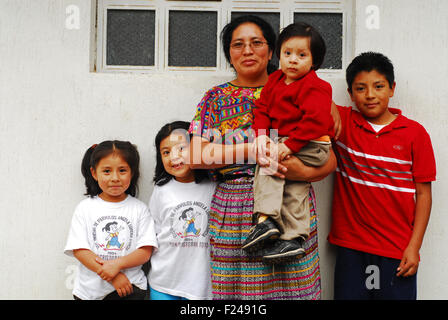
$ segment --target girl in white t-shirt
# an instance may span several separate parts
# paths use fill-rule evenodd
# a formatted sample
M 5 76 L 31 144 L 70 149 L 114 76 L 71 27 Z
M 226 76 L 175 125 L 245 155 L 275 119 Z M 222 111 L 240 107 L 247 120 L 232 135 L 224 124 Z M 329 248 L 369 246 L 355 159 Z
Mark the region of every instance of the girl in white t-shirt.
M 64 251 L 68 255 L 74 256 L 80 263 L 73 291 L 75 299 L 87 300 L 108 299 L 117 299 L 138 300 L 147 297 L 148 292 L 146 275 L 140 266 L 150 259 L 153 248 L 157 246 L 153 220 L 146 205 L 135 197 L 139 175 L 139 155 L 136 147 L 129 142 L 117 141 L 105 141 L 97 145 L 94 145 L 87 150 L 82 161 L 81 171 L 85 179 L 88 197 L 79 203 L 74 213 L 68 238 Z
M 155 139 L 157 158 L 154 181 L 155 185 L 149 204 L 150 212 L 154 219 L 158 245 L 151 258 L 151 268 L 148 275 L 151 300 L 198 300 L 211 299 L 210 251 L 209 244 L 209 231 L 208 227 L 210 202 L 216 185 L 206 179 L 206 170 L 193 170 L 188 166 L 189 145 L 188 122 L 178 121 L 164 125 L 160 130 Z

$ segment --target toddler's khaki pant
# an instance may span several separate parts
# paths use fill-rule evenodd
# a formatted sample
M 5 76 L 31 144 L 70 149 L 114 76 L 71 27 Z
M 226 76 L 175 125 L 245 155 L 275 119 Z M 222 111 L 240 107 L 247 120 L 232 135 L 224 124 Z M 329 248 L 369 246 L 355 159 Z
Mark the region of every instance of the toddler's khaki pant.
M 254 215 L 265 214 L 274 220 L 279 228 L 281 233 L 280 239 L 289 240 L 299 237 L 308 238 L 310 228 L 309 224 L 310 220 L 309 191 L 311 184 L 308 182 L 294 181 L 290 181 L 278 178 L 274 176 L 264 174 L 257 164 L 254 181 Z M 321 166 L 328 160 L 331 143 L 314 142 L 312 140 L 295 155 L 307 166 Z M 278 141 L 281 142 L 287 139 L 284 137 Z

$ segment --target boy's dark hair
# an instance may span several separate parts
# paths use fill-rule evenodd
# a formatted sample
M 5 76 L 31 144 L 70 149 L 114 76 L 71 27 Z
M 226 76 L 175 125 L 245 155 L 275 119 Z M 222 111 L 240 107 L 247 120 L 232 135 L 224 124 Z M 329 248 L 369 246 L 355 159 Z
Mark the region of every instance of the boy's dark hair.
M 166 172 L 164 167 L 160 150 L 160 147 L 162 140 L 168 137 L 175 131 L 180 133 L 184 133 L 189 143 L 190 140 L 190 135 L 188 134 L 188 130 L 190 125 L 189 122 L 181 121 L 174 121 L 166 124 L 160 129 L 155 138 L 156 156 L 156 165 L 155 172 L 153 180 L 156 186 L 160 186 L 164 185 L 175 177 Z M 196 183 L 200 183 L 203 179 L 207 177 L 207 170 L 199 169 L 193 170 L 195 181 Z
M 137 185 L 140 174 L 139 167 L 140 158 L 136 146 L 128 142 L 115 140 L 113 141 L 104 141 L 97 145 L 95 144 L 86 151 L 83 158 L 81 166 L 81 172 L 85 179 L 86 193 L 84 194 L 93 197 L 103 193 L 97 182 L 92 176 L 90 168 L 96 169 L 97 166 L 101 159 L 113 153 L 120 155 L 124 161 L 126 161 L 130 168 L 132 176 L 129 187 L 125 192 L 125 193 L 135 197 L 138 191 L 138 185 Z
M 352 93 L 352 86 L 354 79 L 358 73 L 365 71 L 368 72 L 375 70 L 379 73 L 385 76 L 389 84 L 390 88 L 392 88 L 394 83 L 394 68 L 392 63 L 389 58 L 380 53 L 374 52 L 365 52 L 360 54 L 356 57 L 352 61 L 347 68 L 346 73 L 346 79 L 348 87 L 349 92 Z
M 244 15 L 231 20 L 223 29 L 221 32 L 221 39 L 224 53 L 227 61 L 230 63 L 230 45 L 232 38 L 234 30 L 244 23 L 252 23 L 258 26 L 262 30 L 263 35 L 266 40 L 270 50 L 273 52 L 275 51 L 276 35 L 274 30 L 270 24 L 266 21 L 258 16 L 252 15 Z M 273 72 L 278 68 L 269 61 L 267 68 L 268 75 Z
M 318 31 L 312 26 L 306 23 L 302 22 L 297 22 L 287 26 L 287 27 L 282 30 L 278 38 L 276 48 L 276 54 L 280 59 L 281 48 L 282 44 L 289 39 L 293 37 L 306 37 L 310 38 L 310 52 L 311 50 L 313 64 L 312 69 L 317 71 L 321 66 L 324 60 L 325 55 L 326 51 L 326 45 L 324 40 Z

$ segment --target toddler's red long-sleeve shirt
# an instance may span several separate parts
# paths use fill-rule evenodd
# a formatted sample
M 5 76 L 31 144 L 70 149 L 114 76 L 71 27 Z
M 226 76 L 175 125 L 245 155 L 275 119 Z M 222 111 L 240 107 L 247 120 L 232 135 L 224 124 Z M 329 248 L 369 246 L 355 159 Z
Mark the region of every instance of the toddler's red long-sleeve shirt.
M 299 80 L 289 84 L 285 84 L 285 76 L 281 70 L 277 70 L 269 76 L 269 80 L 261 92 L 260 98 L 255 101 L 254 118 L 254 123 L 252 127 L 257 135 L 259 129 L 264 129 L 269 136 L 269 129 L 278 129 L 278 136 L 287 136 L 288 138 L 284 143 L 289 147 L 293 153 L 296 153 L 311 140 L 314 140 L 326 135 L 334 137 L 334 123 L 331 114 L 332 90 L 329 83 L 319 78 L 313 69 Z

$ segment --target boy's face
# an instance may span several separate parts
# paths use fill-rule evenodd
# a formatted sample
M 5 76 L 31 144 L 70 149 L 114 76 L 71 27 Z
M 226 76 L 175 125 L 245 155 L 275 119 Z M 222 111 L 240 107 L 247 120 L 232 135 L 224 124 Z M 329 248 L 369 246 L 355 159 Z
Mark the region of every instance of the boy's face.
M 301 78 L 307 74 L 311 69 L 313 65 L 312 55 L 310 48 L 310 37 L 292 37 L 287 40 L 283 42 L 281 46 L 280 57 L 280 63 L 281 69 L 286 76 L 285 83 L 289 84 Z
M 360 72 L 356 75 L 352 84 L 351 93 L 348 89 L 351 98 L 358 109 L 368 121 L 377 124 L 389 124 L 395 117 L 388 109 L 389 100 L 394 94 L 395 82 L 391 88 L 385 76 L 375 70 L 369 72 L 365 71 Z

